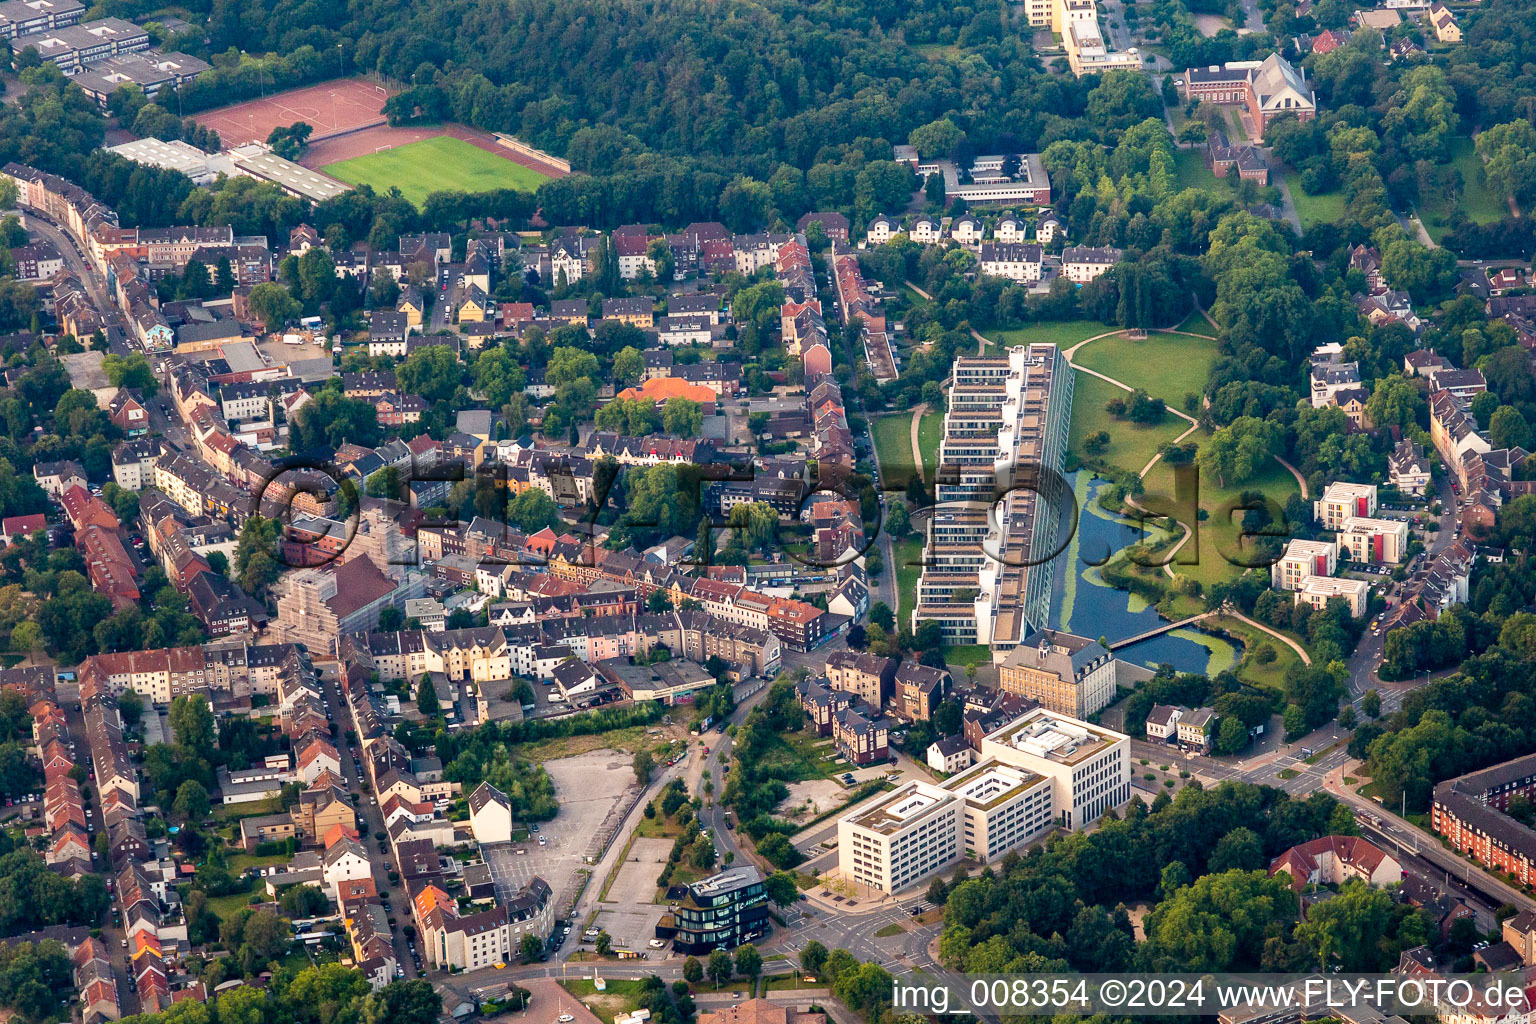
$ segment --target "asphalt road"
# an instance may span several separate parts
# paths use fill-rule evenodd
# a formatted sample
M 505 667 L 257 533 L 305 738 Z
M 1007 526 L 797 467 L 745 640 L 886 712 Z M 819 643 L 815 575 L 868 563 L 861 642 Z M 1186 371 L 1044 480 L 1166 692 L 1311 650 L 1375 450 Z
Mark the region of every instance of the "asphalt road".
M 367 823 L 367 833 L 361 840 L 368 849 L 372 874 L 378 893 L 390 893 L 390 901 L 385 910 L 397 921 L 392 931 L 396 962 L 408 977 L 414 976 L 415 953 L 404 935 L 404 925 L 412 916 L 403 885 L 397 890 L 391 890 L 388 875 L 391 863 L 388 854 L 380 852 L 376 835 L 385 831 L 382 811 L 375 798 L 363 796 L 360 785 L 361 771 L 350 747 L 344 742 L 346 729 L 355 729 L 355 725 L 333 679 L 323 675 L 322 684 L 329 712 L 342 722 L 343 734 L 336 745 L 340 756 L 342 773 L 350 792 L 361 796 L 356 802 L 356 810 Z

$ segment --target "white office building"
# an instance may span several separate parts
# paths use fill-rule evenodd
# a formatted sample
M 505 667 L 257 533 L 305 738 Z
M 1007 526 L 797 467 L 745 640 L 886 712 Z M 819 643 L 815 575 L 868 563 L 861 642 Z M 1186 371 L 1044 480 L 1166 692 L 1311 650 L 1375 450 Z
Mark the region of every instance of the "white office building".
M 964 801 L 956 794 L 930 783 L 916 780 L 906 783 L 873 804 L 841 819 L 838 824 L 839 866 L 842 876 L 864 886 L 887 893 L 903 890 L 956 862 L 962 854 L 960 840 Z
M 939 785 L 916 780 L 838 821 L 839 871 L 844 878 L 882 892 L 898 892 L 916 885 L 964 857 L 986 863 L 1049 832 L 1053 827 L 1081 828 L 1131 798 L 1131 771 L 1128 736 L 1039 708 L 983 738 L 983 761 Z
M 1052 780 L 1055 821 L 1068 829 L 1079 829 L 1096 820 L 1106 811 L 1130 800 L 1131 791 L 1130 739 L 1124 734 L 1039 708 L 983 738 L 981 754 L 1000 763 L 1033 772 Z

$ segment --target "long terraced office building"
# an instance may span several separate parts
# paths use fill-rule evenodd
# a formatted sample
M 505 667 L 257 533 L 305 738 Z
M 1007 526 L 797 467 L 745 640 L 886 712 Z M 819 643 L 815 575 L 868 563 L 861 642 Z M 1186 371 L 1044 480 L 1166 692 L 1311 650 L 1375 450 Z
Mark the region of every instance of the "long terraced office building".
M 994 661 L 1000 661 L 1030 633 L 1048 624 L 1053 562 L 1042 557 L 1055 550 L 1064 488 L 1059 474 L 1068 439 L 1073 385 L 1073 372 L 1056 345 L 1033 344 L 1009 349 L 1002 354 L 958 359 L 950 381 L 944 434 L 939 453 L 935 510 L 931 518 L 911 627 L 915 630 L 928 620 L 940 623 L 947 645 L 990 645 Z

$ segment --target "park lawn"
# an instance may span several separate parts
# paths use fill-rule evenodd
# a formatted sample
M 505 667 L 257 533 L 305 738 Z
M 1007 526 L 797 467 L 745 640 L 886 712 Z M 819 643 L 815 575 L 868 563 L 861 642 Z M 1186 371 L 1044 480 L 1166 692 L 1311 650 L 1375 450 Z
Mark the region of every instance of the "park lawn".
M 1342 191 L 1337 190 L 1316 195 L 1309 195 L 1302 190 L 1299 183 L 1299 176 L 1291 179 L 1290 193 L 1303 229 L 1308 230 L 1316 225 L 1337 223 L 1345 218 L 1346 200 Z
M 1216 330 L 1198 309 L 1193 311 L 1179 324 L 1173 330 L 1214 338 L 1218 335 Z
M 584 736 L 556 737 L 530 742 L 518 747 L 518 756 L 537 762 L 574 756 L 605 748 L 621 749 L 629 751 L 651 750 L 654 756 L 671 741 L 649 737 L 650 726 L 632 726 L 606 732 Z M 538 697 L 543 699 L 544 687 L 535 689 Z
M 1481 179 L 1481 162 L 1475 151 L 1474 141 L 1469 137 L 1457 136 L 1451 142 L 1451 163 L 1460 173 L 1464 184 L 1463 193 L 1458 197 L 1438 197 L 1432 202 L 1421 203 L 1419 213 L 1427 231 L 1437 243 L 1450 231 L 1449 223 L 1452 212 L 1458 208 L 1477 224 L 1494 223 L 1510 215 L 1507 202 L 1489 189 Z
M 1194 188 L 1215 191 L 1223 184 L 1206 164 L 1200 149 L 1178 149 L 1175 155 L 1175 164 L 1178 185 L 1181 189 Z
M 893 556 L 897 564 L 887 570 L 896 572 L 896 583 L 898 602 L 896 625 L 898 630 L 910 622 L 910 615 L 915 607 L 918 580 L 922 569 L 922 537 L 918 533 L 907 537 L 893 540 Z
M 1246 650 L 1237 670 L 1239 678 L 1262 689 L 1278 691 L 1283 687 L 1285 675 L 1291 665 L 1300 659 L 1289 645 L 1231 616 L 1221 616 L 1205 623 L 1213 628 L 1219 628 L 1243 640 Z M 1276 658 L 1266 664 L 1261 664 L 1253 657 L 1258 645 L 1266 643 L 1276 651 Z
M 990 341 L 1006 346 L 1012 346 L 1034 343 L 1050 343 L 1066 349 L 1088 338 L 1123 329 L 1116 326 L 1086 319 L 1066 321 L 1043 321 L 1022 328 L 985 332 Z
M 1240 108 L 1233 108 L 1228 111 L 1227 119 L 1231 125 L 1230 140 L 1234 143 L 1246 143 L 1249 139 L 1245 123 Z
M 918 441 L 923 463 L 924 479 L 931 485 L 936 479 L 936 466 L 944 430 L 944 414 L 937 412 L 927 412 L 919 420 Z
M 381 194 L 397 186 L 406 199 L 419 206 L 434 191 L 459 190 L 470 193 L 507 189 L 534 191 L 549 178 L 541 173 L 464 141 L 447 136 L 438 136 L 368 155 L 324 165 L 320 170 L 352 185 L 368 184 Z
M 1100 430 L 1108 432 L 1111 440 L 1104 452 L 1094 458 L 1131 472 L 1139 472 L 1156 453 L 1161 444 L 1172 441 L 1184 430 L 1185 422 L 1170 415 L 1160 425 L 1142 426 L 1113 418 L 1104 407 L 1114 397 L 1125 397 L 1126 392 L 1098 378 L 1078 372 L 1075 380 L 1069 442 L 1069 450 L 1080 459 L 1086 458 L 1082 448 L 1082 439 Z
M 1171 567 L 1173 572 L 1191 577 L 1205 586 L 1234 579 L 1246 568 L 1230 561 L 1228 555 L 1239 557 L 1238 538 L 1241 528 L 1239 514 L 1222 515 L 1223 507 L 1236 502 L 1242 492 L 1257 490 L 1281 506 L 1299 490 L 1294 477 L 1272 458 L 1258 474 L 1243 483 L 1223 487 L 1202 473 L 1199 479 L 1199 507 L 1208 513 L 1208 519 L 1199 523 L 1197 564 L 1187 564 L 1188 543 L 1180 550 Z M 1147 494 L 1163 496 L 1171 507 L 1174 492 L 1172 468 L 1160 462 L 1147 477 L 1146 488 Z M 1204 440 L 1204 435 L 1196 434 L 1197 439 Z
M 887 490 L 904 491 L 915 470 L 910 439 L 911 411 L 876 417 L 870 419 L 871 431 L 881 472 L 882 484 Z
M 1161 398 L 1171 408 L 1184 410 L 1186 395 L 1203 395 L 1217 352 L 1217 343 L 1181 335 L 1151 333 L 1146 339 L 1134 339 L 1123 335 L 1100 339 L 1078 350 L 1073 359 L 1075 364 L 1110 376 L 1132 387 L 1140 387 L 1156 398 Z

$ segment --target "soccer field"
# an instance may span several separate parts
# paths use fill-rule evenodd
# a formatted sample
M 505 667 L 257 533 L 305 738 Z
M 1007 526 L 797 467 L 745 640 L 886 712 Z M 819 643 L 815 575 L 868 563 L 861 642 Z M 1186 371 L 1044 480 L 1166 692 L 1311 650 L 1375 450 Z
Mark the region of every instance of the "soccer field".
M 405 198 L 419 206 L 433 191 L 455 190 L 481 192 L 504 188 L 532 191 L 550 178 L 525 166 L 450 136 L 439 136 L 376 153 L 328 164 L 321 168 L 327 174 L 354 185 L 368 184 L 380 193 L 397 186 Z

